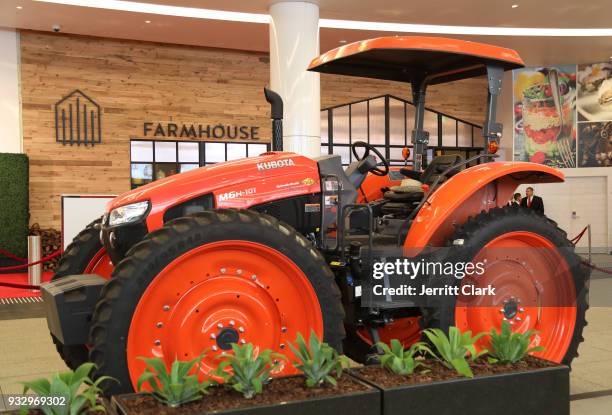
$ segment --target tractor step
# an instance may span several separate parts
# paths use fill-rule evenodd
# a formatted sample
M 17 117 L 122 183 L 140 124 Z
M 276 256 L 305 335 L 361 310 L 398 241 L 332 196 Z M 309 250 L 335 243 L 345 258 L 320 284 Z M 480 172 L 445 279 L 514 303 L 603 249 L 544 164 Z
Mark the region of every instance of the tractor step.
M 95 274 L 66 276 L 51 282 L 42 285 L 41 290 L 48 326 L 51 333 L 64 345 L 81 345 L 87 343 L 91 317 L 102 288 L 107 280 Z

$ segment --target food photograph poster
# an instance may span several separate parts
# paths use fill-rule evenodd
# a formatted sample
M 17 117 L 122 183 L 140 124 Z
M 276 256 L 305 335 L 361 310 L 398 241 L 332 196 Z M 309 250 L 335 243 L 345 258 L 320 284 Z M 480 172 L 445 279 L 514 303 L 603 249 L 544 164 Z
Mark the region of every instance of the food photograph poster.
M 514 160 L 535 162 L 558 168 L 589 167 L 605 167 L 612 166 L 612 63 L 597 63 L 578 65 L 560 65 L 547 67 L 527 68 L 513 71 L 514 135 Z

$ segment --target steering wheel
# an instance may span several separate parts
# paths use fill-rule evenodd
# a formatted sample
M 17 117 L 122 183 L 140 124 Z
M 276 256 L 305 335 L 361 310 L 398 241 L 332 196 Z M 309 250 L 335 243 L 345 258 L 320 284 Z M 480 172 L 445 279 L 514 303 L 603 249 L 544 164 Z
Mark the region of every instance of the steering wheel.
M 382 168 L 376 167 L 369 171 L 376 176 L 386 176 L 389 172 L 389 163 L 375 147 L 365 142 L 361 141 L 357 141 L 351 144 L 352 153 L 356 160 L 360 161 L 364 159 L 369 156 L 370 150 L 379 158 L 382 164 Z M 365 150 L 363 156 L 359 157 L 356 151 L 357 148 L 364 148 Z

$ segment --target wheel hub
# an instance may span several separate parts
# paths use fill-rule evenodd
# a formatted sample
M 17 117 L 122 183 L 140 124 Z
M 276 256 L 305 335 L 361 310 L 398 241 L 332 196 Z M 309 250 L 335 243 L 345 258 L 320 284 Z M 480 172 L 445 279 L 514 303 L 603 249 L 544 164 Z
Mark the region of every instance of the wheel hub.
M 233 328 L 223 328 L 216 337 L 216 343 L 218 347 L 222 350 L 231 350 L 231 343 L 238 343 L 240 336 L 238 331 Z

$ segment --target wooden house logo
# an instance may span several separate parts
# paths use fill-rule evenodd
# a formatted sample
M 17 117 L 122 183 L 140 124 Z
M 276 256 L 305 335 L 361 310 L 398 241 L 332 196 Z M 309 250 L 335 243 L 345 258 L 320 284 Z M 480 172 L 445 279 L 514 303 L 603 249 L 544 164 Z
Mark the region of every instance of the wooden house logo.
M 99 105 L 88 96 L 80 90 L 76 89 L 55 104 L 55 118 L 56 140 L 64 145 L 89 145 L 93 146 L 101 142 L 101 109 Z

